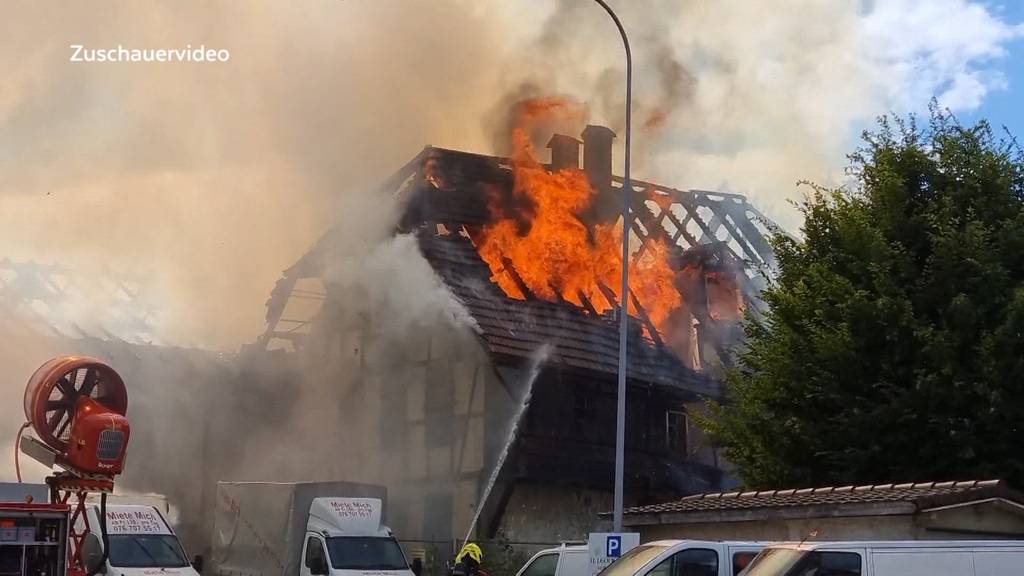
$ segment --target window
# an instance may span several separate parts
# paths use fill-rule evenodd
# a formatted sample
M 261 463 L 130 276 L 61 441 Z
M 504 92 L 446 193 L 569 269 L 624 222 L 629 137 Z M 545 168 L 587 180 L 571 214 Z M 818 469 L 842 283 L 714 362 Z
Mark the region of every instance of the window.
M 597 392 L 596 387 L 588 383 L 584 383 L 580 382 L 575 385 L 574 394 L 574 430 L 577 435 L 582 435 L 589 439 L 596 434 L 593 434 L 597 419 L 596 400 Z
M 171 535 L 149 534 L 108 534 L 110 551 L 109 558 L 111 566 L 130 568 L 136 567 L 159 568 L 181 568 L 189 565 L 184 553 L 175 536 Z
M 789 572 L 787 576 L 861 576 L 861 558 L 859 554 L 850 552 L 816 552 L 807 553 L 796 566 Z
M 378 571 L 387 571 L 404 570 L 408 568 L 404 555 L 397 541 L 391 538 L 379 537 L 333 537 L 327 539 L 327 544 L 331 561 L 333 568 L 341 570 Z
M 425 424 L 426 444 L 427 448 L 443 448 L 450 447 L 453 442 L 453 437 L 454 419 L 452 415 L 428 415 Z
M 737 575 L 750 564 L 753 558 L 757 556 L 757 552 L 751 551 L 734 552 L 732 559 L 733 563 L 733 576 Z
M 435 493 L 426 495 L 424 500 L 422 533 L 424 538 L 428 540 L 448 540 L 452 538 L 453 514 L 453 497 L 451 493 Z
M 805 553 L 800 551 L 786 548 L 766 548 L 752 561 L 745 576 L 782 576 L 788 573 L 791 567 L 797 564 Z
M 686 455 L 688 451 L 687 437 L 688 425 L 687 417 L 685 412 L 670 410 L 666 412 L 665 429 L 667 451 L 682 455 Z
M 536 558 L 524 571 L 523 576 L 555 576 L 558 560 L 558 554 L 545 554 Z
M 326 566 L 326 555 L 322 544 L 316 537 L 308 537 L 306 545 L 306 552 L 304 562 L 306 567 L 314 573 Z
M 672 576 L 717 576 L 718 572 L 718 553 L 709 549 L 690 549 L 679 552 L 673 556 L 674 562 Z
M 667 546 L 650 545 L 648 544 L 635 547 L 603 570 L 599 576 L 631 576 L 653 559 L 666 550 Z
M 582 575 L 590 573 L 589 566 L 589 550 L 577 551 L 566 550 L 562 552 L 559 567 L 559 573 L 570 575 Z
M 671 576 L 673 557 L 670 557 L 661 562 L 647 573 L 647 576 Z
M 861 576 L 861 554 L 850 552 L 801 551 L 788 548 L 767 548 L 755 558 L 745 576 Z
M 449 363 L 445 361 L 432 362 L 427 372 L 426 394 L 424 404 L 426 416 L 426 444 L 428 448 L 442 448 L 451 446 L 453 442 L 454 398 L 454 374 Z
M 358 375 L 355 380 L 354 386 L 367 386 L 375 382 L 379 385 L 380 393 L 381 413 L 387 413 L 389 417 L 382 417 L 378 419 L 378 435 L 381 451 L 400 452 L 408 448 L 408 424 L 406 416 L 408 410 L 407 405 L 408 394 L 407 389 L 403 382 L 388 378 L 363 381 Z
M 687 549 L 676 553 L 659 564 L 649 572 L 646 576 L 718 576 L 718 553 L 709 549 Z

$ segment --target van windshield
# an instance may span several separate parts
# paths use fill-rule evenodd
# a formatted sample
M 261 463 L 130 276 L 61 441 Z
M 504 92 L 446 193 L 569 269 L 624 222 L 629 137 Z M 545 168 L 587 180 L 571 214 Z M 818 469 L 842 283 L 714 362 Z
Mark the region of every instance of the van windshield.
M 408 570 L 408 565 L 399 545 L 393 538 L 381 537 L 333 537 L 327 539 L 327 548 L 333 569 L 364 570 Z
M 168 534 L 108 534 L 109 544 L 109 562 L 112 566 L 119 567 L 174 568 L 187 567 L 189 563 L 176 537 Z
M 653 545 L 642 545 L 634 548 L 600 572 L 598 576 L 632 576 L 645 565 L 661 553 L 667 549 L 667 546 Z

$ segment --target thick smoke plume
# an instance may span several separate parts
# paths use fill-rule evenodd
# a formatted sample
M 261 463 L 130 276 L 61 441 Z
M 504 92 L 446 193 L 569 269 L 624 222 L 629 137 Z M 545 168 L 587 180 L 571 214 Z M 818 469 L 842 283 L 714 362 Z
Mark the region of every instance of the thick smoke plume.
M 100 6 L 28 1 L 5 4 L 5 20 L 19 23 L 0 39 L 0 142 L 0 164 L 5 176 L 0 186 L 0 231 L 5 257 L 54 261 L 100 274 L 112 269 L 157 280 L 164 294 L 163 339 L 180 344 L 233 348 L 260 333 L 264 300 L 275 279 L 336 219 L 365 231 L 369 223 L 381 223 L 385 198 L 373 196 L 374 185 L 428 143 L 483 150 L 479 119 L 490 104 L 501 46 L 492 41 L 502 21 L 472 8 L 473 2 L 425 3 L 412 8 L 405 2 L 343 2 L 322 0 L 299 7 L 275 2 L 186 2 L 155 6 L 115 1 Z M 180 48 L 203 45 L 231 51 L 227 63 L 69 63 L 73 43 L 95 48 Z M 354 254 L 368 247 L 364 243 L 350 246 Z
M 589 106 L 588 122 L 610 125 L 623 136 L 622 53 L 616 31 L 599 6 L 576 0 L 494 3 L 453 0 L 431 2 L 318 0 L 299 7 L 273 2 L 188 1 L 150 7 L 122 0 L 92 5 L 16 0 L 5 5 L 5 20 L 19 23 L 0 39 L 0 169 L 0 235 L 7 257 L 51 261 L 101 274 L 110 269 L 154 279 L 162 293 L 161 337 L 164 341 L 232 349 L 261 331 L 262 304 L 273 279 L 333 221 L 359 227 L 383 221 L 372 186 L 427 143 L 477 151 L 498 151 L 507 138 L 509 104 L 535 95 L 566 94 Z M 975 2 L 948 0 L 924 7 L 900 0 L 862 4 L 837 0 L 717 3 L 655 0 L 614 5 L 632 38 L 635 67 L 635 175 L 680 187 L 722 188 L 751 194 L 761 208 L 792 229 L 797 222 L 785 199 L 796 197 L 795 181 L 807 178 L 827 181 L 840 173 L 852 136 L 874 114 L 921 104 L 906 101 L 907 94 L 937 95 L 956 109 L 970 108 L 1005 81 L 990 65 L 1021 32 Z M 72 43 L 92 47 L 180 48 L 199 45 L 231 51 L 229 63 L 69 63 Z
M 377 194 L 377 183 L 428 143 L 468 149 L 488 149 L 479 120 L 494 102 L 498 60 L 506 53 L 499 34 L 505 18 L 481 12 L 471 0 L 433 3 L 317 1 L 298 7 L 277 2 L 194 1 L 148 6 L 126 1 L 107 2 L 101 6 L 15 0 L 4 5 L 4 20 L 16 23 L 0 39 L 0 146 L 0 229 L 1 257 L 52 262 L 103 278 L 113 272 L 142 278 L 157 288 L 157 341 L 179 345 L 233 350 L 261 332 L 265 299 L 275 280 L 333 223 L 340 222 L 339 257 L 365 256 L 388 234 L 392 214 L 388 197 Z M 37 365 L 56 353 L 82 353 L 83 344 L 26 333 L 39 327 L 12 321 L 0 357 L 6 367 L 2 389 L 6 402 L 4 440 L 11 440 L 21 418 L 19 400 L 25 381 Z M 178 48 L 203 46 L 231 51 L 227 63 L 70 63 L 72 43 L 94 48 Z M 149 381 L 133 379 L 132 413 L 150 416 L 172 396 L 195 392 L 154 374 Z M 105 305 L 69 309 L 67 323 L 108 325 Z M 212 403 L 230 392 L 206 389 Z M 167 433 L 162 441 L 169 444 L 181 433 Z M 4 477 L 14 478 L 5 458 Z

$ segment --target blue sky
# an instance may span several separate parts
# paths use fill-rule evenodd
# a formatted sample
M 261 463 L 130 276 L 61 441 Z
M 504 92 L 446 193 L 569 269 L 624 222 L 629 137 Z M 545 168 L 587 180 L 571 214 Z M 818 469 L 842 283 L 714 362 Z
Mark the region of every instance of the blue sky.
M 995 90 L 987 94 L 979 107 L 974 111 L 957 114 L 964 122 L 985 118 L 999 131 L 1004 124 L 1017 137 L 1018 141 L 1024 143 L 1024 38 L 1018 38 L 1009 42 L 1005 46 L 1008 52 L 1007 56 L 998 60 L 994 67 L 1002 71 L 1005 75 L 1007 86 L 1002 90 Z M 993 12 L 1001 15 L 1005 21 L 1015 24 L 1024 23 L 1024 0 L 1011 0 L 1002 4 L 991 4 Z

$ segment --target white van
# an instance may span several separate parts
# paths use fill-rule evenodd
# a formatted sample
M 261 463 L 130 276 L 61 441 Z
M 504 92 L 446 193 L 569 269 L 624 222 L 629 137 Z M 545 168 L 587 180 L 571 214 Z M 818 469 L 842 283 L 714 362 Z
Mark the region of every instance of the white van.
M 99 568 L 99 573 L 109 576 L 141 576 L 157 572 L 165 576 L 199 576 L 193 567 L 172 528 L 158 508 L 150 505 L 108 505 L 106 507 L 106 530 L 109 549 L 105 563 Z M 83 555 L 88 558 L 87 564 L 102 558 L 103 540 L 100 530 L 99 506 L 90 503 L 86 508 L 89 524 L 92 528 L 83 545 Z
M 600 576 L 737 576 L 767 543 L 748 542 L 682 540 L 665 540 L 642 544 L 632 549 L 602 571 Z M 542 551 L 535 555 L 519 572 L 516 576 L 589 576 L 588 546 L 565 546 Z
M 642 544 L 634 548 L 606 568 L 601 572 L 601 576 L 737 576 L 768 543 L 758 542 L 682 540 L 664 540 Z
M 518 572 L 516 576 L 588 576 L 588 545 L 563 545 L 562 546 L 543 550 L 534 555 Z
M 1007 576 L 1024 574 L 1024 541 L 894 541 L 890 542 L 838 542 L 773 545 L 762 551 L 749 566 L 743 576 Z

